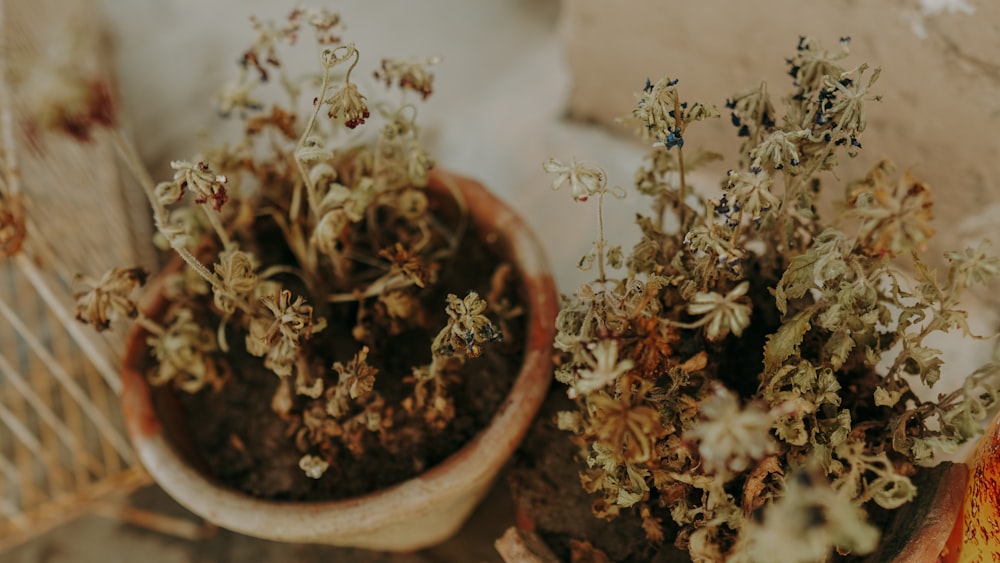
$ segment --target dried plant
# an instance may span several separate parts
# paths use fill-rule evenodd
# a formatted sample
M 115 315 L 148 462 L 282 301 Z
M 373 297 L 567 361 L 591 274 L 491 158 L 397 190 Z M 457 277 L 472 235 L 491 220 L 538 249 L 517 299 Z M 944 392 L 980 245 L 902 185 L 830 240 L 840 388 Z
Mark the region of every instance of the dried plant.
M 641 518 L 648 540 L 655 545 L 671 538 L 696 561 L 769 561 L 777 541 L 784 561 L 822 561 L 834 552 L 864 554 L 875 549 L 880 534 L 868 515 L 872 508 L 894 509 L 911 500 L 916 492 L 909 476 L 940 453 L 973 438 L 996 403 L 1000 364 L 989 363 L 967 377 L 962 388 L 929 400 L 916 391 L 934 387 L 942 371 L 941 351 L 928 344 L 930 334 L 957 331 L 972 337 L 959 299 L 967 287 L 996 278 L 1000 264 L 986 246 L 946 255 L 951 264 L 943 280 L 918 257 L 932 234 L 930 188 L 906 173 L 897 179 L 889 162 L 879 163 L 865 178 L 846 184 L 843 216 L 832 222 L 822 220 L 816 204 L 821 185 L 843 156 L 857 155 L 880 69 L 842 67 L 848 44 L 829 52 L 811 38 L 802 38 L 788 63 L 794 86 L 779 116 L 764 83 L 725 102 L 742 143 L 737 166 L 721 181 L 722 196 L 713 200 L 688 189 L 689 171 L 721 156 L 684 147 L 691 124 L 720 115 L 713 105 L 683 101 L 676 78 L 646 83 L 628 122 L 655 145 L 634 179 L 637 192 L 651 199 L 652 214 L 638 217 L 642 238 L 627 255 L 604 239 L 604 194 L 624 195 L 596 164 L 550 160 L 543 168 L 557 176 L 553 188 L 569 183 L 577 203 L 596 195 L 600 213 L 597 247 L 580 261 L 583 268 L 597 262 L 598 277 L 563 299 L 556 345 L 563 355 L 556 376 L 579 408 L 559 414 L 558 426 L 575 434 L 587 466 L 579 473 L 584 490 L 600 494 L 592 507 L 596 516 L 611 518 L 629 509 Z
M 224 392 L 233 375 L 232 355 L 247 351 L 283 381 L 271 401 L 272 410 L 290 423 L 288 434 L 301 451 L 300 469 L 309 477 L 319 479 L 336 461 L 339 448 L 363 455 L 367 434 L 389 443 L 388 429 L 417 423 L 427 431 L 446 427 L 456 414 L 450 390 L 462 364 L 502 337 L 491 316 L 510 311 L 508 303 L 494 310 L 476 291 L 434 303 L 444 265 L 458 259 L 459 244 L 469 231 L 461 195 L 428 193 L 428 172 L 434 163 L 419 142 L 416 109 L 407 92 L 427 98 L 432 92 L 434 58 L 382 61 L 374 78 L 401 91 L 399 106 L 369 100 L 352 77 L 362 56 L 355 44 L 342 42 L 340 15 L 324 10 L 298 8 L 280 23 L 251 19 L 257 38 L 241 58 L 237 76 L 215 96 L 219 112 L 244 119 L 244 137 L 237 143 L 206 150 L 192 159 L 172 161 L 173 179 L 154 185 L 120 132 L 111 129 L 112 138 L 141 183 L 151 204 L 160 246 L 172 248 L 188 266 L 167 280 L 167 315 L 155 319 L 144 316 L 131 295 L 146 277 L 137 269 L 116 269 L 95 280 L 82 276 L 77 300 L 78 318 L 102 330 L 117 317 L 135 318 L 150 334 L 148 341 L 154 360 L 149 380 L 153 385 L 174 385 L 185 392 Z M 385 338 L 407 332 L 427 335 L 430 361 L 400 375 L 410 390 L 397 405 L 390 404 L 379 389 L 379 370 L 368 363 L 372 355 L 392 355 Z M 335 307 L 352 311 L 356 325 L 336 327 L 338 336 L 354 343 L 349 361 L 320 365 L 325 353 L 316 341 Z M 311 28 L 318 47 L 319 76 L 286 77 L 281 52 Z M 260 89 L 275 84 L 288 103 L 268 106 Z M 373 135 L 348 137 L 348 132 L 380 118 L 384 125 Z M 16 245 L 15 224 L 5 220 L 2 244 Z M 458 218 L 440 216 L 436 209 L 456 207 Z M 436 318 L 445 322 L 435 338 Z

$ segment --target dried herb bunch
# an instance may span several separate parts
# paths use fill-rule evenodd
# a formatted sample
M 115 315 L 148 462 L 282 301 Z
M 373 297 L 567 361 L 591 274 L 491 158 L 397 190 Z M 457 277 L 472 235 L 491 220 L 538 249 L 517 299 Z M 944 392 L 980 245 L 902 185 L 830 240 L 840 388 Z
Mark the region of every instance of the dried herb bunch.
M 875 550 L 880 534 L 870 514 L 906 504 L 917 493 L 909 477 L 937 453 L 972 439 L 997 399 L 998 364 L 990 363 L 968 375 L 962 388 L 927 399 L 942 371 L 941 351 L 930 347 L 927 336 L 956 330 L 972 337 L 959 301 L 965 288 L 995 278 L 1000 267 L 986 246 L 946 255 L 951 265 L 941 278 L 918 257 L 932 233 L 930 188 L 906 173 L 896 177 L 891 163 L 881 162 L 866 177 L 845 184 L 844 212 L 833 222 L 821 220 L 816 206 L 822 178 L 845 156 L 857 155 L 880 69 L 842 66 L 849 51 L 846 37 L 837 50 L 826 50 L 811 38 L 801 38 L 788 67 L 794 85 L 779 116 L 764 83 L 725 102 L 742 143 L 737 166 L 723 179 L 721 197 L 710 200 L 687 186 L 689 171 L 722 155 L 685 148 L 689 125 L 721 115 L 712 105 L 683 101 L 676 78 L 647 82 L 628 121 L 654 146 L 635 176 L 635 190 L 651 199 L 652 214 L 637 216 L 642 238 L 629 253 L 605 240 L 603 221 L 604 196 L 624 197 L 595 163 L 549 161 L 544 169 L 557 174 L 552 189 L 568 184 L 576 201 L 596 198 L 602 214 L 598 240 L 580 267 L 597 266 L 597 278 L 563 299 L 556 345 L 562 352 L 556 375 L 579 408 L 558 414 L 558 427 L 571 432 L 587 464 L 580 474 L 583 489 L 595 494 L 594 515 L 611 519 L 628 509 L 636 512 L 652 545 L 672 540 L 696 561 L 769 561 L 780 544 L 784 561 L 816 561 L 837 553 L 867 554 Z
M 374 436 L 385 446 L 446 427 L 456 414 L 450 390 L 464 363 L 501 338 L 496 310 L 475 290 L 461 296 L 442 293 L 440 276 L 445 265 L 456 262 L 461 241 L 472 231 L 458 190 L 427 190 L 433 162 L 420 143 L 413 96 L 424 99 L 432 92 L 431 58 L 383 61 L 374 78 L 400 90 L 399 105 L 371 102 L 354 80 L 361 53 L 354 44 L 340 40 L 341 16 L 325 10 L 299 8 L 279 23 L 252 20 L 257 39 L 240 59 L 237 77 L 217 94 L 219 112 L 242 117 L 244 134 L 240 142 L 206 150 L 194 159 L 172 161 L 173 179 L 154 185 L 127 143 L 113 131 L 119 148 L 148 193 L 161 246 L 171 248 L 187 265 L 165 283 L 169 305 L 163 318 L 146 317 L 131 296 L 146 277 L 139 269 L 116 269 L 97 279 L 81 278 L 77 317 L 102 331 L 116 317 L 133 318 L 149 332 L 148 344 L 155 360 L 149 382 L 193 393 L 223 393 L 235 377 L 232 356 L 248 352 L 281 379 L 270 408 L 288 423 L 287 435 L 301 451 L 300 468 L 309 477 L 320 479 L 344 450 L 360 456 Z M 389 375 L 392 389 L 405 388 L 402 400 L 390 402 L 381 390 L 377 356 L 393 356 L 389 339 L 404 334 L 425 338 L 426 354 L 415 354 L 409 373 Z M 318 46 L 319 73 L 298 78 L 286 75 L 280 52 L 311 31 Z M 285 104 L 258 101 L 258 89 L 267 84 L 276 85 Z M 369 135 L 360 134 L 371 121 L 381 120 L 381 128 Z M 496 286 L 496 295 L 503 298 L 506 289 Z M 338 331 L 324 340 L 321 331 Z

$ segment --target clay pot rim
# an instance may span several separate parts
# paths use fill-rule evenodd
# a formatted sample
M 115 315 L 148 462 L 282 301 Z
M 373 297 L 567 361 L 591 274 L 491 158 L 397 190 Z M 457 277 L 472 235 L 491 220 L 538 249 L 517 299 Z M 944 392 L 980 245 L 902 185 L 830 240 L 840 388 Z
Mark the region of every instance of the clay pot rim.
M 461 448 L 439 464 L 404 482 L 361 496 L 343 500 L 294 502 L 262 499 L 224 487 L 192 468 L 169 441 L 152 405 L 151 389 L 142 373 L 134 367 L 144 360 L 146 332 L 137 325 L 130 331 L 124 363 L 122 399 L 127 430 L 140 459 L 153 479 L 179 503 L 225 527 L 231 526 L 248 533 L 274 538 L 273 520 L 293 518 L 303 523 L 303 538 L 315 538 L 319 528 L 338 534 L 369 531 L 404 518 L 409 514 L 428 512 L 442 495 L 473 491 L 478 483 L 492 480 L 523 438 L 542 403 L 552 377 L 551 359 L 559 297 L 542 247 L 523 220 L 478 182 L 436 169 L 430 175 L 431 187 L 458 189 L 465 198 L 473 221 L 484 231 L 506 234 L 511 259 L 524 285 L 529 307 L 524 359 L 516 380 L 488 426 Z M 148 294 L 152 298 L 143 309 L 150 311 L 163 304 L 158 282 Z

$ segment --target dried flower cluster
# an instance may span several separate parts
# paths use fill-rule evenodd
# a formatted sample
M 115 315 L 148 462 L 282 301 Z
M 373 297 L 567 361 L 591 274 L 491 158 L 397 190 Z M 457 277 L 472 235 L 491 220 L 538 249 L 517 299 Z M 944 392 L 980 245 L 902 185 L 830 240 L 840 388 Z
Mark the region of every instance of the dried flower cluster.
M 154 385 L 172 384 L 192 394 L 207 388 L 222 392 L 234 376 L 232 354 L 249 353 L 282 380 L 271 402 L 272 410 L 289 424 L 287 433 L 302 453 L 299 467 L 309 477 L 319 479 L 335 464 L 340 449 L 360 456 L 374 438 L 386 444 L 390 427 L 412 439 L 417 432 L 446 427 L 456 414 L 449 390 L 466 359 L 477 357 L 502 334 L 489 316 L 498 313 L 474 291 L 462 298 L 444 292 L 438 278 L 445 265 L 455 261 L 469 222 L 459 193 L 432 195 L 427 189 L 432 161 L 419 142 L 415 108 L 406 95 L 415 91 L 422 100 L 431 93 L 433 78 L 428 69 L 437 59 L 384 60 L 374 76 L 402 93 L 400 106 L 370 102 L 351 77 L 362 55 L 354 44 L 340 40 L 340 15 L 323 10 L 298 8 L 280 23 L 252 20 L 257 39 L 242 56 L 236 79 L 221 90 L 216 100 L 222 115 L 236 114 L 245 121 L 245 136 L 239 143 L 208 150 L 192 159 L 172 161 L 173 179 L 156 185 L 137 172 L 153 208 L 160 245 L 174 250 L 188 265 L 166 283 L 170 303 L 164 316 L 153 319 L 142 315 L 130 294 L 146 277 L 136 269 L 115 269 L 99 279 L 82 278 L 85 288 L 77 296 L 78 318 L 103 331 L 115 317 L 136 318 L 150 334 L 148 341 L 155 362 L 149 378 Z M 413 358 L 412 373 L 397 374 L 405 396 L 395 405 L 382 396 L 378 366 L 394 355 L 388 340 L 399 334 L 427 341 L 429 363 Z M 302 92 L 311 81 L 286 76 L 280 53 L 309 29 L 316 38 L 320 71 L 317 93 L 306 96 Z M 374 138 L 347 140 L 345 129 L 356 129 L 376 117 L 384 123 Z M 258 91 L 266 84 L 279 86 L 289 103 L 268 105 Z M 322 361 L 335 349 L 341 354 L 350 349 L 349 361 Z M 436 215 L 435 208 L 457 208 L 457 218 Z M 326 324 L 338 323 L 332 336 Z
M 673 541 L 696 561 L 770 561 L 778 544 L 784 561 L 821 561 L 834 552 L 864 554 L 876 548 L 879 533 L 865 515 L 868 507 L 897 508 L 917 494 L 908 476 L 935 454 L 973 438 L 989 410 L 996 407 L 999 364 L 989 364 L 968 376 L 962 388 L 926 401 L 913 390 L 935 385 L 942 371 L 941 352 L 927 344 L 928 335 L 956 330 L 970 335 L 959 299 L 970 284 L 987 282 L 1000 273 L 1000 261 L 988 255 L 988 246 L 947 255 L 951 265 L 942 280 L 917 257 L 932 234 L 929 187 L 907 174 L 895 179 L 891 163 L 881 162 L 865 178 L 846 184 L 846 215 L 855 221 L 833 223 L 821 220 L 816 206 L 823 173 L 834 169 L 840 157 L 857 155 L 879 71 L 863 65 L 846 69 L 847 40 L 830 52 L 810 38 L 802 38 L 788 63 L 793 87 L 779 116 L 765 84 L 733 97 L 725 104 L 742 143 L 737 164 L 722 181 L 722 196 L 713 200 L 687 189 L 687 173 L 722 156 L 684 148 L 690 124 L 720 115 L 713 105 L 683 102 L 676 78 L 645 83 L 630 120 L 655 146 L 634 179 L 637 192 L 651 199 L 652 215 L 637 218 L 643 236 L 629 254 L 605 241 L 602 210 L 597 247 L 580 262 L 582 267 L 598 264 L 598 277 L 566 298 L 558 320 L 557 348 L 563 353 L 556 375 L 579 408 L 559 414 L 558 426 L 575 434 L 587 466 L 579 473 L 584 490 L 599 494 L 593 505 L 595 515 L 609 518 L 634 509 L 651 543 Z M 544 168 L 557 176 L 553 188 L 569 183 L 576 202 L 613 192 L 603 171 L 596 164 L 550 160 Z M 912 255 L 913 275 L 905 273 L 901 259 Z

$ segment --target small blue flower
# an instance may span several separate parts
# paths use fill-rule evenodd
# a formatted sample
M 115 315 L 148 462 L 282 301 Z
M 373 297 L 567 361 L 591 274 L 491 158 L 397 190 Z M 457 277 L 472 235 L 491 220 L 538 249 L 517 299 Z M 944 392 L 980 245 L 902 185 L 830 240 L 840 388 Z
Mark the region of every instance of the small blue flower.
M 684 140 L 681 135 L 679 130 L 674 130 L 669 133 L 664 141 L 664 145 L 668 150 L 674 147 L 683 148 Z

